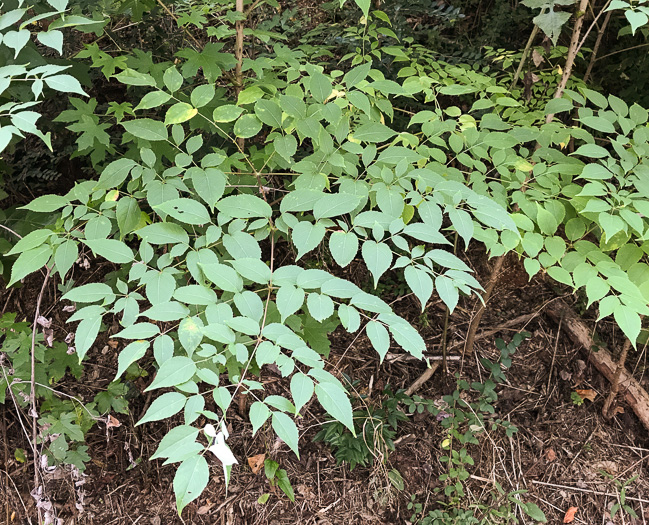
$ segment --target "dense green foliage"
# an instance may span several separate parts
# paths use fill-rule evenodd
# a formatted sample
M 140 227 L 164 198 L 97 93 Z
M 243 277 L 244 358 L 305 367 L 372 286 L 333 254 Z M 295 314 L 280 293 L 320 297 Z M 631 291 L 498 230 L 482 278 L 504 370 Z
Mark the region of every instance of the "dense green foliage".
M 63 53 L 63 28 L 85 26 L 100 34 L 103 26 L 97 6 L 75 5 L 76 14 L 65 14 L 66 4 L 50 0 L 37 16 L 20 5 L 1 11 L 2 51 L 8 64 L 0 69 L 0 94 L 7 99 L 0 114 L 0 149 L 10 154 L 27 132 L 51 145 L 50 136 L 37 126 L 39 102 L 51 89 L 71 94 L 68 107 L 53 119 L 58 131 L 76 141 L 74 154 L 99 175 L 72 183 L 68 192 L 42 195 L 21 207 L 0 212 L 0 217 L 17 223 L 0 246 L 8 288 L 43 268 L 60 282 L 75 334 L 73 347 L 58 343 L 48 352 L 37 342 L 40 409 L 49 434 L 60 434 L 47 445 L 50 462 L 84 463 L 83 434 L 100 415 L 126 410 L 120 380 L 152 354 L 157 372 L 146 390 L 155 396 L 138 425 L 184 415 L 163 439 L 153 457 L 179 464 L 174 483 L 178 512 L 201 494 L 209 479 L 206 448 L 222 461 L 227 481 L 237 460 L 228 449 L 225 422 L 235 395 L 245 393 L 254 400 L 248 412 L 254 435 L 266 423 L 299 456 L 297 417 L 314 396 L 332 419 L 319 436 L 340 449 L 353 450 L 357 434 L 367 435 L 341 381 L 327 369 L 328 334 L 340 325 L 349 332 L 364 331 L 382 361 L 393 342 L 419 359 L 427 348 L 419 332 L 374 291 L 388 272 L 402 280 L 424 310 L 435 293 L 452 312 L 462 296 L 481 292 L 487 276 L 475 276 L 461 255 L 473 242 L 482 245 L 491 257 L 515 251 L 531 278 L 540 272 L 598 305 L 600 318 L 611 316 L 635 346 L 649 301 L 649 133 L 647 109 L 611 94 L 605 96 L 573 75 L 562 97 L 552 98 L 560 78 L 552 69 L 538 72 L 543 82 L 511 88 L 520 53 L 490 49 L 474 64 L 441 59 L 438 52 L 399 28 L 401 14 L 370 10 L 370 0 L 356 2 L 363 12 L 361 23 L 312 28 L 310 42 L 286 46 L 293 37 L 280 11 L 243 33 L 258 46 L 241 63 L 244 76 L 238 77 L 233 24 L 246 18 L 229 5 L 179 4 L 173 23 L 180 28 L 195 28 L 214 40 L 166 50 L 162 59 L 145 48 L 117 54 L 92 41 L 63 66 L 39 56 L 42 45 Z M 75 376 L 114 317 L 118 321 L 119 365 L 108 393 L 81 409 L 70 400 L 56 402 L 47 386 L 60 380 L 68 367 Z M 12 370 L 0 380 L 0 389 L 25 398 L 30 372 L 31 332 L 23 323 L 2 344 Z M 542 10 L 533 21 L 556 44 L 571 13 L 553 9 L 568 2 L 528 2 L 526 7 Z M 67 70 L 84 64 L 95 84 L 119 86 L 120 100 L 103 101 Z M 85 281 L 73 268 L 91 255 L 114 264 L 106 279 Z M 290 385 L 291 398 L 264 394 L 263 366 L 275 366 Z M 449 475 L 445 497 L 459 498 L 468 456 L 463 448 L 445 459 L 464 468 Z M 340 276 L 353 261 L 362 261 L 373 281 L 363 288 Z M 155 6 L 137 2 L 104 11 L 147 20 Z M 634 31 L 647 22 L 645 6 L 618 5 Z M 372 453 L 366 444 L 338 458 L 363 465 Z M 537 50 L 538 57 L 549 62 L 564 60 L 566 49 Z M 372 415 L 396 427 L 396 406 Z M 44 32 L 29 32 L 34 19 L 53 20 Z M 382 422 L 381 438 L 390 450 L 393 432 Z M 480 387 L 485 400 L 492 400 L 494 382 Z M 448 435 L 461 441 L 467 436 L 455 428 Z M 438 14 L 449 25 L 456 11 Z M 212 422 L 200 430 L 195 422 L 202 417 Z M 258 10 L 273 10 L 275 3 L 260 3 Z M 501 363 L 491 371 L 497 381 Z

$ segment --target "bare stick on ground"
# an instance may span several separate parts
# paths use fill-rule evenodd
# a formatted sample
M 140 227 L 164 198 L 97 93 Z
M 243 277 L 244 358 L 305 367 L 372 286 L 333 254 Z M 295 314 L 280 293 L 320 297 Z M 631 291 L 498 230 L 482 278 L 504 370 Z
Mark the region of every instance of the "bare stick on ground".
M 415 392 L 427 381 L 428 381 L 439 367 L 441 363 L 440 361 L 436 361 L 416 380 L 412 384 L 405 392 L 406 395 L 409 396 Z

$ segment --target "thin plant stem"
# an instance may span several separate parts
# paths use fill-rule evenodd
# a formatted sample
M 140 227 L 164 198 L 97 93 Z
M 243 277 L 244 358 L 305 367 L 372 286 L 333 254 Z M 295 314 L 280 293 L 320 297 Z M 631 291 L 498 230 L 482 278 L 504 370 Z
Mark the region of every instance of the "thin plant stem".
M 236 35 L 235 46 L 235 57 L 237 62 L 235 68 L 235 95 L 238 96 L 242 89 L 243 85 L 243 74 L 242 70 L 244 35 L 244 24 L 243 20 L 237 20 L 235 26 Z M 235 6 L 238 13 L 244 14 L 244 0 L 236 0 Z M 245 144 L 245 139 L 240 137 L 236 139 L 239 146 L 243 151 Z
M 186 26 L 182 26 L 185 33 L 192 41 L 194 46 L 196 46 L 196 50 L 203 48 L 194 35 L 190 32 Z M 162 0 L 157 0 L 157 2 L 170 17 L 178 24 L 178 19 L 174 13 L 164 4 Z
M 515 73 L 514 78 L 510 86 L 509 91 L 511 92 L 516 86 L 521 73 L 528 56 L 531 46 L 537 34 L 539 29 L 538 25 L 535 25 L 529 37 L 525 48 L 524 48 L 522 56 L 517 69 Z M 540 14 L 543 14 L 546 9 L 542 9 Z
M 38 428 L 37 423 L 38 414 L 36 408 L 36 394 L 35 389 L 36 385 L 35 376 L 35 354 L 36 338 L 38 327 L 38 319 L 40 315 L 40 310 L 42 299 L 48 283 L 52 267 L 46 266 L 47 270 L 37 299 L 32 331 L 31 346 L 31 366 L 30 389 L 31 406 L 32 428 L 32 435 L 34 455 L 34 490 L 38 489 L 39 483 L 38 458 L 36 457 L 37 447 Z M 39 509 L 39 523 L 40 521 L 40 507 Z
M 484 292 L 481 299 L 481 303 L 471 321 L 467 335 L 464 348 L 464 354 L 471 354 L 473 351 L 474 343 L 480 323 L 486 309 L 487 304 L 492 294 L 503 266 L 505 255 L 497 257 Z
M 578 17 L 574 25 L 570 44 L 561 80 L 556 90 L 553 98 L 561 98 L 571 74 L 577 54 L 579 50 L 580 35 L 584 20 L 584 14 L 587 8 L 589 0 L 581 0 L 577 11 Z M 546 123 L 550 123 L 554 117 L 554 113 L 549 113 L 546 118 Z
M 0 228 L 4 229 L 5 230 L 14 235 L 20 239 L 24 238 L 16 232 L 10 228 L 4 225 L 0 224 Z
M 587 70 L 584 76 L 584 83 L 588 83 L 587 82 L 590 76 L 595 63 L 597 59 L 597 54 L 599 50 L 603 37 L 605 31 L 610 19 L 612 11 L 608 11 L 602 25 L 599 29 L 597 35 L 596 41 L 593 48 Z
M 635 49 L 636 49 L 649 46 L 649 43 L 644 43 L 637 45 L 633 46 L 620 50 L 615 51 L 602 56 L 595 59 L 597 60 L 594 61 L 598 61 L 609 57 L 618 54 Z

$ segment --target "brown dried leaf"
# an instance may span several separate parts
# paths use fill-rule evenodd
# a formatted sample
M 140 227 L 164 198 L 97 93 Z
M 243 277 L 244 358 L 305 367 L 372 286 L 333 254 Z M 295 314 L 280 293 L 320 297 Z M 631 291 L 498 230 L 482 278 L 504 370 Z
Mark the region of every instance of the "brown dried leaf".
M 117 428 L 121 426 L 121 424 L 119 420 L 113 416 L 109 414 L 107 417 L 106 428 Z
M 253 456 L 247 458 L 248 463 L 253 473 L 253 474 L 257 474 L 264 465 L 265 458 L 265 454 L 264 453 Z
M 568 509 L 565 514 L 563 521 L 564 524 L 572 523 L 574 521 L 576 512 L 578 511 L 578 507 L 573 506 Z
M 614 476 L 618 474 L 618 465 L 613 461 L 607 460 L 599 461 L 592 465 L 596 469 L 605 471 Z
M 535 49 L 534 49 L 532 53 L 532 59 L 536 67 L 539 67 L 545 60 L 541 54 Z
M 214 503 L 208 500 L 208 503 L 199 507 L 198 511 L 197 509 L 197 514 L 202 515 L 207 514 L 211 508 L 215 505 Z
M 577 389 L 576 392 L 581 398 L 585 400 L 588 399 L 589 401 L 594 402 L 594 401 L 597 396 L 597 392 L 591 389 Z
M 559 373 L 560 377 L 565 381 L 571 380 L 572 374 L 562 369 Z
M 551 448 L 545 452 L 545 454 L 546 460 L 549 462 L 555 461 L 557 458 L 555 451 Z
M 53 346 L 53 342 L 54 334 L 52 329 L 50 328 L 45 328 L 43 331 L 44 339 L 47 346 L 51 348 Z
M 38 316 L 36 320 L 37 324 L 38 324 L 45 328 L 50 328 L 51 326 L 51 319 L 49 319 L 41 315 L 42 316 Z

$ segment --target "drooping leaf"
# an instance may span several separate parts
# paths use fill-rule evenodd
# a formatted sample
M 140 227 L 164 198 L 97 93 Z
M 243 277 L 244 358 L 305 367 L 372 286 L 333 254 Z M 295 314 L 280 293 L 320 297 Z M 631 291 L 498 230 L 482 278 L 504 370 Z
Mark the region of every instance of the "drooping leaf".
M 361 252 L 363 259 L 374 279 L 374 286 L 377 287 L 379 278 L 391 267 L 393 256 L 392 251 L 386 243 L 368 240 L 363 243 Z
M 367 322 L 366 331 L 368 337 L 374 348 L 380 356 L 380 361 L 382 362 L 388 352 L 390 345 L 390 339 L 388 331 L 383 324 L 374 320 Z
M 176 497 L 176 503 L 178 514 L 181 515 L 184 508 L 192 501 L 199 497 L 207 485 L 209 480 L 209 467 L 204 455 L 197 454 L 183 461 L 176 472 L 173 482 L 174 493 Z
M 298 441 L 298 430 L 293 420 L 289 416 L 282 412 L 272 412 L 272 425 L 273 429 L 279 438 L 287 444 L 299 458 Z
M 333 418 L 342 423 L 355 435 L 355 431 L 353 423 L 352 407 L 348 397 L 344 389 L 339 388 L 336 384 L 327 382 L 320 382 L 315 387 L 315 392 L 319 402 L 323 407 Z
M 296 373 L 291 377 L 290 388 L 291 394 L 295 403 L 296 412 L 299 412 L 302 407 L 310 400 L 314 392 L 314 383 L 309 377 L 301 373 Z

